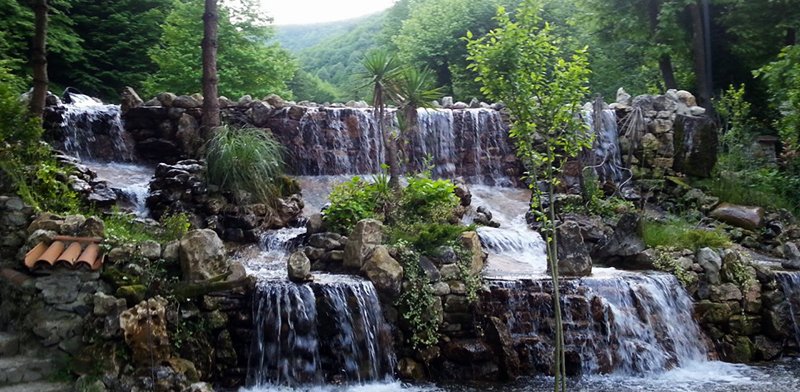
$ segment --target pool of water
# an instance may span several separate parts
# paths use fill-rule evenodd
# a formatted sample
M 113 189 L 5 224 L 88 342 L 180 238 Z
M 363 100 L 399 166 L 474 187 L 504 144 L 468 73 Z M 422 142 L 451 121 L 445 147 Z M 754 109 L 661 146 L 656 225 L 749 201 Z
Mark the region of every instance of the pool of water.
M 572 392 L 793 392 L 800 391 L 800 358 L 787 358 L 776 362 L 754 365 L 739 365 L 713 361 L 693 364 L 666 372 L 644 376 L 623 376 L 619 375 L 597 376 L 569 379 L 568 390 Z M 411 384 L 396 382 L 373 383 L 364 385 L 344 386 L 328 385 L 290 388 L 281 386 L 264 386 L 248 388 L 243 388 L 238 392 L 286 392 L 293 391 L 324 392 L 383 392 L 396 391 L 419 392 L 543 392 L 553 391 L 553 379 L 548 377 L 524 377 L 510 383 L 434 384 Z

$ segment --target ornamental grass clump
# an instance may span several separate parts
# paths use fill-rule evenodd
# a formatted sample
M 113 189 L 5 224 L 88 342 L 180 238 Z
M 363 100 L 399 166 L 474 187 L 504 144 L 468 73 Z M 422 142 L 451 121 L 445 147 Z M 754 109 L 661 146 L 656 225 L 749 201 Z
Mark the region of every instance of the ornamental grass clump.
M 271 204 L 281 195 L 280 185 L 278 180 L 283 172 L 283 148 L 272 136 L 269 132 L 260 129 L 250 128 L 233 129 L 225 126 L 219 128 L 209 142 L 206 155 L 208 176 L 209 183 L 216 185 L 223 191 L 233 192 L 235 198 L 240 202 L 250 201 Z

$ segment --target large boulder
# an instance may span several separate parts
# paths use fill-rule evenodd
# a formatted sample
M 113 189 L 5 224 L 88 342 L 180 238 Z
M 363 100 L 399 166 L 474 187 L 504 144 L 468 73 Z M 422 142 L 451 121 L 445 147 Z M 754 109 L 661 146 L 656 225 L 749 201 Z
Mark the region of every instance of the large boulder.
M 646 246 L 638 233 L 638 229 L 640 220 L 639 215 L 635 213 L 625 213 L 620 218 L 613 233 L 606 243 L 598 250 L 597 256 L 601 258 L 614 258 L 618 257 L 625 258 L 637 255 L 645 250 Z
M 577 222 L 569 220 L 561 223 L 557 228 L 558 236 L 557 240 L 558 250 L 558 266 L 559 274 L 563 276 L 587 276 L 591 274 L 592 266 L 592 259 L 584 243 L 580 226 Z
M 183 274 L 184 280 L 189 281 L 205 280 L 214 277 L 227 273 L 229 269 L 229 265 L 225 255 L 225 249 L 224 244 L 214 231 L 209 229 L 191 230 L 180 240 L 180 262 Z
M 159 296 L 140 303 L 134 307 L 123 312 L 120 316 L 120 325 L 125 341 L 131 349 L 134 364 L 148 367 L 157 365 L 169 358 L 170 352 L 170 344 L 167 331 L 166 310 L 167 301 Z
M 698 250 L 695 258 L 698 264 L 702 267 L 706 274 L 707 280 L 712 284 L 717 284 L 721 283 L 720 275 L 720 271 L 722 267 L 722 259 L 720 255 L 710 248 L 706 247 Z
M 462 246 L 471 253 L 470 268 L 470 274 L 477 275 L 482 271 L 487 255 L 483 252 L 477 232 L 470 231 L 462 233 L 459 240 Z
M 287 266 L 288 278 L 292 281 L 298 283 L 306 282 L 311 280 L 311 262 L 304 252 L 302 250 L 294 252 L 290 255 L 287 261 Z
M 726 223 L 749 230 L 755 230 L 762 226 L 764 218 L 764 208 L 755 206 L 744 206 L 727 203 L 722 203 L 710 213 L 711 217 Z
M 403 277 L 403 269 L 399 262 L 392 258 L 387 248 L 382 245 L 377 245 L 364 262 L 361 271 L 374 285 L 380 292 L 393 296 L 399 294 Z
M 121 93 L 121 102 L 120 109 L 123 114 L 132 108 L 140 107 L 144 102 L 132 87 L 126 86 Z
M 343 266 L 360 270 L 365 260 L 377 245 L 381 244 L 383 236 L 383 226 L 381 222 L 373 219 L 367 219 L 358 222 L 349 237 L 345 246 Z
M 705 115 L 701 117 L 678 115 L 674 123 L 674 141 L 675 149 L 673 167 L 675 171 L 696 177 L 706 178 L 710 176 L 717 159 L 717 149 L 718 145 L 717 126 L 711 118 Z

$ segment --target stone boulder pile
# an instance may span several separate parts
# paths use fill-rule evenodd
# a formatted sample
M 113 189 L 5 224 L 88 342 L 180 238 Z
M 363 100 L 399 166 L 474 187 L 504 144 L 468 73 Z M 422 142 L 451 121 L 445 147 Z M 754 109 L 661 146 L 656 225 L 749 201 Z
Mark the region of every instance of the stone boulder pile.
M 203 161 L 185 160 L 172 165 L 162 163 L 157 166 L 150 188 L 150 194 L 147 199 L 147 205 L 153 217 L 159 219 L 166 214 L 187 213 L 194 227 L 211 229 L 226 241 L 243 242 L 256 242 L 259 234 L 263 230 L 284 227 L 296 222 L 305 204 L 299 194 L 288 195 L 276 201 L 276 207 L 263 204 L 242 204 L 235 200 L 233 195 L 220 193 L 214 186 L 209 186 L 205 178 L 205 167 Z

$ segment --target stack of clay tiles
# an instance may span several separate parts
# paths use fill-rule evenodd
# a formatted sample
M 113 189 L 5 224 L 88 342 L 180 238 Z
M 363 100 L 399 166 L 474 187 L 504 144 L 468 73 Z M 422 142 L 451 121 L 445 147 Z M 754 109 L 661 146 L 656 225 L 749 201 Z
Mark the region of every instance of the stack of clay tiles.
M 24 261 L 25 266 L 31 270 L 60 267 L 64 267 L 70 269 L 86 269 L 94 271 L 99 270 L 103 263 L 105 257 L 102 253 L 98 244 L 103 239 L 92 237 L 83 237 L 57 236 L 51 241 L 44 241 L 39 243 L 26 254 Z

